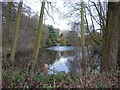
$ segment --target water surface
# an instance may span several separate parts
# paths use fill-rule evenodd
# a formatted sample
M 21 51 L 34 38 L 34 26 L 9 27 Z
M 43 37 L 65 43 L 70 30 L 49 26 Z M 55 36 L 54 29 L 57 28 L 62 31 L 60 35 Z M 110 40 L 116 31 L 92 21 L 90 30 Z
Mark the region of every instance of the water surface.
M 49 50 L 62 51 L 67 51 L 76 49 L 76 47 L 70 46 L 52 46 L 54 47 L 50 47 L 46 48 Z
M 66 73 L 71 71 L 72 70 L 76 71 L 77 72 L 81 72 L 82 69 L 81 64 L 82 60 L 81 59 L 82 54 L 81 56 L 81 51 L 80 47 L 68 46 L 56 46 L 52 47 L 49 47 L 45 49 L 40 49 L 37 62 L 37 66 L 42 70 L 42 69 L 44 66 L 44 64 L 48 64 L 49 68 L 49 74 L 51 74 L 57 72 L 61 72 L 61 71 Z M 16 58 L 16 63 L 17 61 L 19 65 L 22 65 L 29 62 L 31 60 L 32 56 L 32 51 L 27 52 L 29 51 L 23 53 L 19 53 Z M 96 71 L 98 72 L 99 71 L 97 70 L 93 72 L 97 72 Z M 92 67 L 89 67 L 89 71 L 91 68 Z M 21 59 L 21 64 L 20 62 Z M 97 63 L 96 61 L 95 64 Z M 88 53 L 87 54 L 88 56 Z M 99 67 L 98 68 L 99 70 Z

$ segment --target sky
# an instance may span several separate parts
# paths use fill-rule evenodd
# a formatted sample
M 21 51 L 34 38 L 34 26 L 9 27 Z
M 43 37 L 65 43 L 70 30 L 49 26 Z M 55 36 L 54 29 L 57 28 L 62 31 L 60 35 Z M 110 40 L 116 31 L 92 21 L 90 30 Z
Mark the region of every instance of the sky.
M 50 16 L 49 18 L 47 14 L 46 18 L 47 17 L 45 20 L 45 24 L 47 25 L 50 24 L 48 25 L 52 25 L 56 28 L 59 28 L 61 30 L 69 30 L 70 28 L 71 27 L 66 24 L 69 22 L 69 21 L 61 17 L 61 15 L 56 11 L 53 12 L 52 9 L 51 11 L 49 7 L 49 13 L 53 18 L 54 16 L 54 22 L 53 20 Z M 23 0 L 23 3 L 30 7 L 34 12 L 36 12 L 40 13 L 41 3 L 42 0 Z M 63 7 L 63 1 L 65 0 L 48 0 L 46 1 L 52 2 L 53 5 L 55 5 L 55 7 L 59 9 L 60 13 L 62 11 L 66 11 L 66 8 Z M 21 0 L 0 0 L 0 1 L 5 2 L 18 2 Z M 46 4 L 46 6 L 48 10 L 48 6 Z M 75 0 L 71 0 L 73 1 Z
M 64 18 L 62 17 L 62 13 L 67 12 L 68 12 L 68 8 L 63 6 L 65 5 L 62 3 L 67 2 L 71 2 L 75 3 L 76 2 L 80 2 L 80 0 L 68 0 L 70 1 L 66 0 L 46 0 L 53 3 L 51 4 L 60 10 L 59 11 L 58 13 L 56 9 L 53 10 L 53 12 L 50 8 L 50 5 L 49 8 L 47 4 L 46 3 L 46 7 L 49 12 L 49 13 L 53 18 L 54 16 L 54 22 L 52 18 L 47 15 L 47 17 L 45 21 L 45 24 L 53 25 L 55 28 L 59 28 L 59 29 L 64 31 L 65 30 L 71 30 L 71 26 L 67 24 L 70 23 L 70 19 Z M 39 12 L 40 14 L 41 3 L 39 2 L 43 0 L 23 0 L 24 3 L 36 12 Z M 99 26 L 97 25 L 94 26 L 96 27 L 94 28 L 99 29 Z M 105 1 L 105 2 L 108 0 L 99 0 L 101 1 Z M 86 2 L 88 2 L 88 0 L 83 0 Z M 90 0 L 93 1 L 99 1 L 97 0 Z M 110 0 L 113 1 L 118 1 L 116 0 Z M 89 17 L 88 17 L 89 19 L 91 18 Z
M 66 19 L 62 17 L 62 13 L 67 12 L 68 8 L 66 7 L 64 7 L 63 3 L 64 1 L 69 2 L 74 2 L 72 3 L 77 2 L 81 0 L 68 0 L 70 1 L 66 0 L 46 0 L 53 3 L 52 4 L 52 5 L 59 9 L 59 13 L 55 8 L 53 11 L 49 8 L 51 7 L 46 4 L 46 7 L 49 13 L 53 18 L 54 16 L 54 22 L 53 19 L 51 17 L 45 14 L 46 19 L 45 17 L 44 21 L 46 25 L 50 24 L 48 25 L 52 25 L 56 28 L 60 28 L 59 29 L 64 31 L 65 30 L 70 30 L 71 28 L 71 26 L 67 24 L 70 22 L 69 19 L 66 18 Z M 36 12 L 40 13 L 41 6 L 41 2 L 39 2 L 43 0 L 23 0 L 23 3 L 30 7 L 34 12 Z M 1 1 L 21 1 L 19 0 L 0 0 Z M 120 0 L 110 0 L 113 1 L 120 1 Z M 86 2 L 89 0 L 84 0 Z M 91 0 L 94 1 L 98 1 L 96 0 Z M 104 1 L 108 1 L 106 0 L 101 0 Z
M 57 9 L 58 7 L 59 11 L 59 12 L 55 9 L 56 8 L 54 8 L 53 12 L 50 8 L 50 6 L 48 7 L 46 3 L 46 8 L 48 9 L 49 13 L 53 18 L 54 16 L 54 22 L 53 20 L 50 16 L 46 15 L 45 25 L 46 24 L 52 25 L 56 28 L 59 28 L 61 30 L 69 30 L 70 28 L 71 27 L 66 24 L 70 22 L 66 19 L 64 17 L 63 19 L 60 13 L 59 13 L 60 11 L 62 14 L 62 11 L 66 11 L 68 10 L 64 7 L 63 6 L 63 0 L 55 1 L 57 0 L 47 0 L 53 3 L 52 4 L 53 6 L 54 4 Z M 31 7 L 31 10 L 32 8 L 35 12 L 39 12 L 40 14 L 41 3 L 40 5 L 40 0 L 25 0 L 23 1 L 24 3 L 25 4 L 30 7 Z M 46 13 L 46 10 L 45 11 Z

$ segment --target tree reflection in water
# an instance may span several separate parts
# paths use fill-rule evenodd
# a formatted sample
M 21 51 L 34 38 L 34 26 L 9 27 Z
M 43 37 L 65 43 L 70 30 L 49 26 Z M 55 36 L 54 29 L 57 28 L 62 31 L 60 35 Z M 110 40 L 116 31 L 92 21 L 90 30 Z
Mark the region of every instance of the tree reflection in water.
M 53 73 L 53 71 L 50 71 L 54 69 L 56 71 L 61 72 L 59 71 L 69 72 L 73 71 L 79 73 L 83 72 L 82 71 L 81 62 L 82 61 L 81 58 L 81 52 L 80 48 L 75 48 L 77 49 L 72 50 L 74 49 L 66 51 L 60 51 L 50 50 L 44 49 L 40 49 L 38 57 L 37 63 L 36 67 L 37 66 L 36 70 L 42 72 L 43 72 L 43 68 L 45 64 L 48 64 L 49 66 L 49 74 Z M 31 59 L 32 53 L 32 49 L 31 51 L 21 52 L 17 53 L 16 55 L 16 59 L 15 63 L 17 67 L 26 67 L 27 65 Z M 89 52 L 87 52 L 88 62 L 88 70 L 90 74 L 90 72 L 93 73 L 98 73 L 99 71 L 99 60 L 100 60 L 98 55 L 94 55 L 96 56 L 92 57 L 92 59 L 89 58 L 90 53 L 88 49 L 87 51 Z

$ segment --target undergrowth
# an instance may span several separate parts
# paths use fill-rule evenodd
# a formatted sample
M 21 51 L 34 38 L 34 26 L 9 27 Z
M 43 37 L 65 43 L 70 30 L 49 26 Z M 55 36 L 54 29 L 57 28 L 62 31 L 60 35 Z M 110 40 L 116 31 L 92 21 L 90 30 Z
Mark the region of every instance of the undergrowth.
M 120 70 L 112 70 L 105 72 L 101 74 L 90 74 L 86 76 L 81 76 L 69 73 L 59 72 L 55 74 L 51 74 L 47 76 L 44 76 L 39 73 L 41 72 L 30 72 L 24 69 L 12 68 L 13 69 L 5 70 L 2 72 L 3 80 L 2 79 L 3 85 L 2 83 L 3 88 L 111 88 L 115 87 L 113 88 L 118 88 L 120 83 L 119 78 Z

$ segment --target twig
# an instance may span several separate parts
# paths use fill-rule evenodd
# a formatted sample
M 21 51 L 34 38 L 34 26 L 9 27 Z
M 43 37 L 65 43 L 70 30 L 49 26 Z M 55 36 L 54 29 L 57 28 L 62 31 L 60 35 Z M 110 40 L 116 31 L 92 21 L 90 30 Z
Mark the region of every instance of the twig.
M 51 7 L 56 9 L 58 13 L 59 13 L 59 12 L 58 8 L 57 8 L 50 3 L 52 2 L 48 2 L 48 3 Z M 53 10 L 53 9 L 52 8 L 52 10 Z
M 54 23 L 55 23 L 54 19 L 49 13 L 47 9 L 45 8 L 46 11 L 49 17 L 50 16 L 51 17 Z
M 81 78 L 79 78 L 81 85 L 82 86 L 83 86 L 83 82 Z
M 54 79 L 54 89 L 56 87 L 55 78 Z

